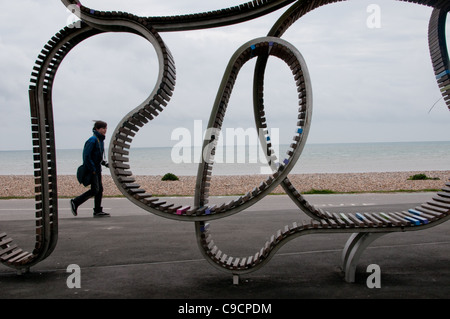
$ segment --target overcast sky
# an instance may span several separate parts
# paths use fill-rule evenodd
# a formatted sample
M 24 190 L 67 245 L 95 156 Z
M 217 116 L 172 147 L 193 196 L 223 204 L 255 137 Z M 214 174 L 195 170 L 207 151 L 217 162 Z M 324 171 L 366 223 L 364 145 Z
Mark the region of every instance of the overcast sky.
M 433 72 L 428 51 L 427 28 L 432 8 L 391 0 L 352 0 L 322 7 L 308 14 L 294 24 L 283 37 L 297 47 L 306 60 L 312 81 L 314 104 L 312 123 L 308 143 L 427 141 L 449 140 L 450 113 L 442 99 L 430 110 L 441 97 Z M 101 119 L 108 122 L 110 134 L 124 116 L 149 96 L 155 84 L 157 73 L 157 63 L 154 49 L 149 43 L 136 35 L 107 33 L 87 40 L 75 48 L 62 63 L 54 84 L 53 100 L 57 149 L 80 149 L 91 134 L 92 120 Z M 220 81 L 229 59 L 240 46 L 249 40 L 266 35 L 274 23 L 288 7 L 261 18 L 232 26 L 199 31 L 160 33 L 174 57 L 177 69 L 177 84 L 173 98 L 165 111 L 141 130 L 133 143 L 133 147 L 172 146 L 180 141 L 171 139 L 172 132 L 178 128 L 184 128 L 192 132 L 191 138 L 194 142 L 194 123 L 202 123 L 205 129 Z M 25 0 L 11 1 L 1 0 L 0 20 L 0 150 L 31 150 L 31 133 L 27 90 L 34 61 L 45 43 L 71 20 L 69 12 L 59 0 Z M 285 64 L 274 58 L 269 61 L 266 77 L 266 106 L 270 127 L 280 131 L 280 144 L 289 144 L 295 129 L 297 105 L 293 78 Z M 84 0 L 83 5 L 100 10 L 124 11 L 143 16 L 171 15 L 200 12 L 228 7 L 245 2 L 245 0 L 129 0 Z M 234 129 L 254 127 L 252 111 L 252 81 L 254 61 L 250 61 L 241 71 L 229 104 L 224 126 Z M 376 4 L 381 11 L 379 28 L 369 28 L 367 22 L 374 11 L 367 12 L 369 4 Z

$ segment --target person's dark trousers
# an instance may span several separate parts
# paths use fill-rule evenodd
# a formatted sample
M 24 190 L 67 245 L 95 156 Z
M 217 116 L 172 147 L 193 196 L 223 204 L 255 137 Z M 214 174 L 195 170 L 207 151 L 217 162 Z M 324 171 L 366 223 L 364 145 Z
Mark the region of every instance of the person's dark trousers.
M 94 197 L 94 213 L 98 213 L 102 212 L 102 205 L 101 207 L 103 191 L 102 180 L 101 174 L 95 174 L 92 176 L 91 185 L 91 189 L 77 197 L 73 200 L 76 206 L 77 207 L 78 207 L 88 200 L 89 198 Z

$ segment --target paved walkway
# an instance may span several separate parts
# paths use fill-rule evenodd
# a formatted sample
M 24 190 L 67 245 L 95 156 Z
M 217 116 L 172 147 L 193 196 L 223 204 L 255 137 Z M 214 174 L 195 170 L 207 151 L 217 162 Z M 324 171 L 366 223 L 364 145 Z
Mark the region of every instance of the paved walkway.
M 63 299 L 124 298 L 176 299 L 184 305 L 186 300 L 203 299 L 274 299 L 329 298 L 361 299 L 372 298 L 450 298 L 450 222 L 430 229 L 416 232 L 395 233 L 384 236 L 373 243 L 364 253 L 357 268 L 356 283 L 345 283 L 340 267 L 341 252 L 349 234 L 320 234 L 303 236 L 286 244 L 268 264 L 260 270 L 241 277 L 240 286 L 233 285 L 231 276 L 212 267 L 201 255 L 197 246 L 193 223 L 173 221 L 144 212 L 125 199 L 105 199 L 105 207 L 112 217 L 101 219 L 91 217 L 90 201 L 80 210 L 78 217 L 72 217 L 67 200 L 63 198 L 60 202 L 59 240 L 56 250 L 45 260 L 31 269 L 31 273 L 19 276 L 11 269 L 0 264 L 0 299 L 53 298 Z M 292 221 L 305 219 L 285 196 L 271 196 L 245 212 L 210 223 L 215 242 L 222 250 L 235 255 L 253 255 L 271 235 Z M 1 229 L 11 235 L 17 243 L 27 249 L 33 246 L 33 202 L 24 200 L 0 202 Z M 366 281 L 370 274 L 366 268 L 372 264 L 380 265 L 381 272 L 381 288 L 368 288 Z M 78 283 L 67 270 L 70 264 L 79 266 L 81 288 L 69 288 L 66 282 Z M 327 210 L 343 210 L 338 197 L 329 197 Z M 364 206 L 356 195 L 354 209 L 366 208 L 370 212 L 371 203 Z M 272 212 L 272 205 L 284 205 L 280 211 Z

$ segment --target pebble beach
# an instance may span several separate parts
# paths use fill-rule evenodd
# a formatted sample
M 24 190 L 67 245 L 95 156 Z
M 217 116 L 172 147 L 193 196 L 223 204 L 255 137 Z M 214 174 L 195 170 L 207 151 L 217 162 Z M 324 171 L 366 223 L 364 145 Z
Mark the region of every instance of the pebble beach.
M 450 175 L 450 171 L 422 171 L 420 172 L 387 172 L 365 173 L 334 173 L 312 174 L 301 174 L 289 175 L 288 178 L 300 193 L 315 191 L 328 190 L 339 193 L 384 192 L 407 191 L 425 191 L 442 189 L 448 181 Z M 162 176 L 135 176 L 136 182 L 149 193 L 161 196 L 193 196 L 195 192 L 196 176 L 179 176 L 179 181 L 161 181 Z M 241 175 L 237 176 L 212 176 L 210 191 L 211 196 L 244 194 L 256 187 L 268 177 L 264 175 Z M 0 198 L 34 198 L 34 177 L 26 175 L 0 175 L 0 181 L 2 186 L 0 190 Z M 57 178 L 59 197 L 75 197 L 88 189 L 80 185 L 74 175 L 62 175 Z M 123 196 L 109 175 L 103 175 L 104 196 Z M 424 180 L 408 180 L 414 174 L 423 174 L 432 179 Z M 279 186 L 272 192 L 278 194 L 284 194 L 284 190 Z

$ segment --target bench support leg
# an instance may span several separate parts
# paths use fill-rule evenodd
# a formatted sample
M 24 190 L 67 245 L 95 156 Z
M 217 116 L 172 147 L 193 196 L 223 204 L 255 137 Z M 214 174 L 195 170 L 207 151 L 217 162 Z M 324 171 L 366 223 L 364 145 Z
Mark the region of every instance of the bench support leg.
M 380 233 L 369 233 L 356 233 L 351 235 L 346 244 L 343 250 L 342 259 L 342 268 L 345 274 L 345 281 L 351 283 L 355 282 L 355 275 L 356 267 L 363 252 L 372 242 L 387 233 L 380 232 Z
M 236 274 L 233 274 L 233 285 L 239 285 L 240 280 L 240 276 Z

